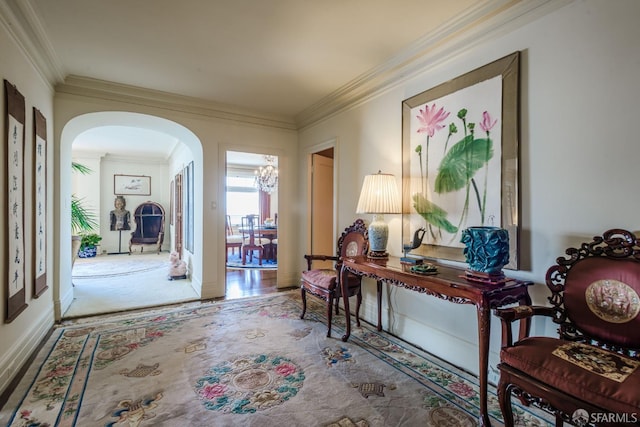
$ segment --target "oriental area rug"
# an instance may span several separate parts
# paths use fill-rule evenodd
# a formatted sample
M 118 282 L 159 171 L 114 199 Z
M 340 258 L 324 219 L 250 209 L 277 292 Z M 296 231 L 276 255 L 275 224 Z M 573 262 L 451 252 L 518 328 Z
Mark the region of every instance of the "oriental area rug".
M 277 261 L 272 259 L 263 259 L 261 265 L 257 256 L 254 256 L 251 258 L 247 256 L 245 259 L 245 264 L 242 263 L 242 256 L 237 253 L 233 254 L 228 254 L 226 265 L 226 267 L 234 269 L 242 269 L 246 268 L 261 269 L 277 269 L 278 267 Z
M 0 425 L 15 426 L 259 426 L 263 427 L 288 426 L 475 426 L 478 419 L 478 388 L 477 379 L 365 323 L 354 331 L 346 344 L 340 340 L 344 327 L 343 316 L 335 316 L 332 338 L 326 338 L 325 306 L 310 297 L 306 318 L 300 320 L 301 306 L 299 292 L 293 291 L 247 299 L 204 303 L 191 303 L 176 307 L 76 320 L 57 326 L 20 383 L 0 412 Z M 538 413 L 515 403 L 517 425 L 528 426 L 549 425 Z M 493 425 L 498 426 L 502 423 L 494 388 L 490 386 L 490 409 Z

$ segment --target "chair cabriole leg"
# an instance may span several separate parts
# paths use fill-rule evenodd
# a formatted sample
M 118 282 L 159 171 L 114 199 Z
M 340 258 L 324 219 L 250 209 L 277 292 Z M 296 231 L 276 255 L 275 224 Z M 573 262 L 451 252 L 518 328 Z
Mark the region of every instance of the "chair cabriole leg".
M 511 402 L 511 389 L 510 384 L 501 377 L 499 381 L 497 392 L 499 403 L 504 420 L 504 427 L 513 427 L 514 423 Z
M 306 296 L 306 292 L 304 286 L 305 285 L 301 286 L 301 290 L 302 308 L 302 312 L 300 318 L 303 319 L 306 312 L 307 306 Z
M 332 314 L 333 307 L 333 301 L 334 299 L 333 294 L 330 294 L 329 297 L 327 304 L 327 308 L 328 328 L 327 337 L 331 337 Z

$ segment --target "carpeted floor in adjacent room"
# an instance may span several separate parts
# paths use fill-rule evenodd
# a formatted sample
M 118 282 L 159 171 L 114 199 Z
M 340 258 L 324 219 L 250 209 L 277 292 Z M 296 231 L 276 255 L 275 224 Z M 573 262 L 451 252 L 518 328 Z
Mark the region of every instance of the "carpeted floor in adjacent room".
M 72 269 L 72 281 L 74 285 L 74 299 L 68 310 L 62 315 L 66 318 L 114 312 L 200 299 L 192 287 L 190 279 L 176 280 L 167 280 L 170 266 L 168 253 L 153 253 L 141 253 L 110 255 L 101 255 L 91 258 L 77 258 Z

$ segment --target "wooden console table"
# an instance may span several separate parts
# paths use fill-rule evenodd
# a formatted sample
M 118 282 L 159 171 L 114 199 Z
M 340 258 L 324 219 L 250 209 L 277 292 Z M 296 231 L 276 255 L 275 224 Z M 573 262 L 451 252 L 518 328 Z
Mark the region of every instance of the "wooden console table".
M 465 270 L 437 264 L 438 272 L 434 275 L 424 275 L 412 273 L 409 266 L 401 264 L 399 258 L 391 257 L 387 260 L 372 259 L 360 256 L 352 258 L 344 258 L 341 274 L 341 285 L 347 282 L 342 279 L 347 272 L 375 279 L 377 283 L 378 320 L 377 329 L 382 331 L 381 318 L 382 286 L 383 282 L 440 298 L 458 304 L 474 304 L 477 310 L 479 354 L 480 424 L 486 426 L 491 425 L 488 413 L 487 400 L 488 360 L 490 337 L 491 310 L 509 304 L 515 303 L 530 305 L 531 301 L 527 287 L 533 283 L 509 279 L 502 285 L 488 285 L 470 281 L 465 278 Z M 351 331 L 349 304 L 348 298 L 343 298 L 346 321 L 346 332 L 341 341 L 347 341 Z M 520 323 L 520 338 L 529 334 L 530 322 Z M 346 290 L 342 289 L 342 294 L 346 295 Z

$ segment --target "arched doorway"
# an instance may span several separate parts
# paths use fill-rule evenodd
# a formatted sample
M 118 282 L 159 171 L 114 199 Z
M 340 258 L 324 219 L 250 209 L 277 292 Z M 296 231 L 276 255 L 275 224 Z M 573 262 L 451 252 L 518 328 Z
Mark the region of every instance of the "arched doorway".
M 167 208 L 170 204 L 170 189 L 173 172 L 184 165 L 188 165 L 193 176 L 193 203 L 191 207 L 193 234 L 192 251 L 184 253 L 193 277 L 198 279 L 191 282 L 197 295 L 201 295 L 202 277 L 202 183 L 203 158 L 201 143 L 194 133 L 180 124 L 161 118 L 144 114 L 125 112 L 97 112 L 78 116 L 70 120 L 63 126 L 60 138 L 59 189 L 59 228 L 60 232 L 59 275 L 59 286 L 54 291 L 55 316 L 59 319 L 72 302 L 74 290 L 71 281 L 71 232 L 70 227 L 71 173 L 72 147 L 78 136 L 93 129 L 117 126 L 156 132 L 168 138 L 172 138 L 181 146 L 171 155 L 178 158 L 168 159 L 167 177 L 154 184 L 163 187 L 157 194 L 166 201 Z M 112 174 L 100 177 L 100 188 L 104 189 L 113 184 L 104 180 L 114 179 Z M 113 206 L 103 206 L 100 211 L 109 211 Z

